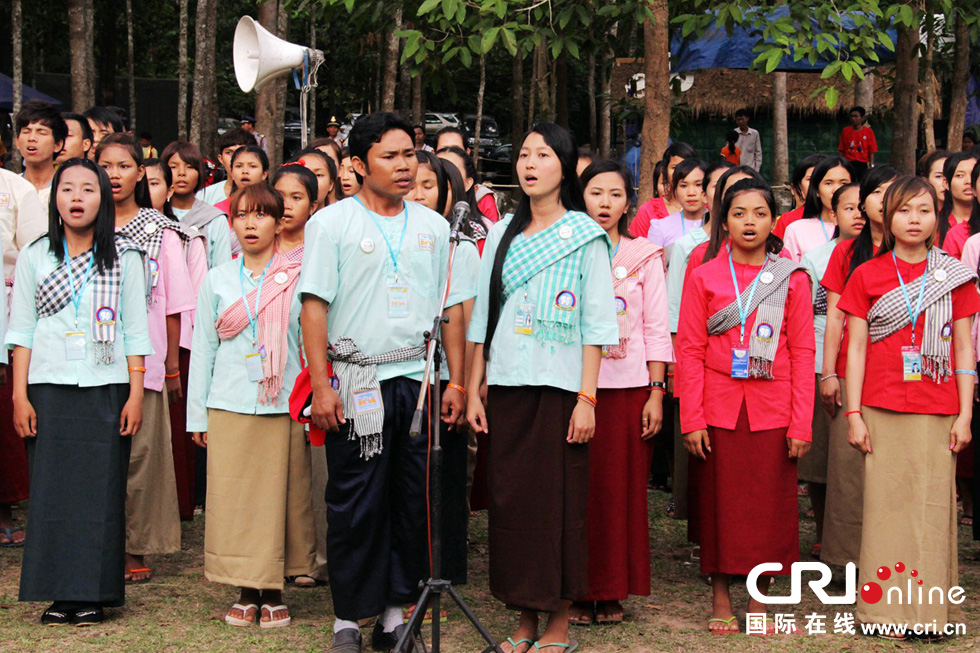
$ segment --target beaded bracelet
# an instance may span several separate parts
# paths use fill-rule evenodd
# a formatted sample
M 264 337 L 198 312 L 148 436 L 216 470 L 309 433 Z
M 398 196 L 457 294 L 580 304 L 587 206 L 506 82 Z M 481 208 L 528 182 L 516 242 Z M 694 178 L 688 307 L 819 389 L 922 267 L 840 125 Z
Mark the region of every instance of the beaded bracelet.
M 455 389 L 465 396 L 466 395 L 466 391 L 464 387 L 458 384 L 452 383 L 448 383 L 447 388 Z
M 977 371 L 970 369 L 963 369 L 957 370 L 955 372 L 956 375 L 967 375 L 977 377 Z
M 839 378 L 838 374 L 834 373 L 829 375 L 821 377 L 820 382 L 824 382 L 833 378 Z
M 141 366 L 131 366 L 127 368 L 130 373 L 135 372 L 141 372 L 145 373 L 146 372 L 146 368 Z
M 595 395 L 591 395 L 587 393 L 579 391 L 577 395 L 577 398 L 584 401 L 594 407 L 598 406 L 597 405 L 597 399 Z

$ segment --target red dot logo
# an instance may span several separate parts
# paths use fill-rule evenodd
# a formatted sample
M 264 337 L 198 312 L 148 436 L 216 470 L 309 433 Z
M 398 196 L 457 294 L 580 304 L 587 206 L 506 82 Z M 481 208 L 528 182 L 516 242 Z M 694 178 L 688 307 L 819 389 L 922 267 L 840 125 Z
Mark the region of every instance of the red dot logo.
M 891 570 L 886 566 L 878 567 L 877 574 L 878 578 L 883 581 L 888 580 L 891 574 Z
M 910 572 L 912 577 L 916 577 L 918 574 L 917 570 L 913 570 Z
M 864 585 L 861 590 L 860 593 L 861 598 L 865 603 L 872 604 L 876 603 L 882 599 L 883 592 L 880 586 L 874 582 L 869 582 Z
M 895 570 L 900 573 L 904 571 L 905 567 L 904 563 L 898 561 L 895 565 Z
M 922 585 L 923 583 L 923 582 L 921 579 L 917 581 L 918 585 Z

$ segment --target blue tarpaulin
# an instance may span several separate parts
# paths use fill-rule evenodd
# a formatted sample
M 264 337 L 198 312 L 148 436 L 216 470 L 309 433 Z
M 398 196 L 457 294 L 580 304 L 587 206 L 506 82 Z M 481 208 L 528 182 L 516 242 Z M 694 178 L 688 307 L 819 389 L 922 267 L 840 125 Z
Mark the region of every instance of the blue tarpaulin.
M 714 68 L 749 69 L 759 53 L 753 51 L 762 33 L 754 28 L 735 26 L 729 36 L 724 28 L 713 25 L 698 36 L 691 35 L 686 39 L 681 36 L 681 31 L 677 30 L 672 37 L 670 46 L 671 60 L 671 72 L 683 72 Z M 791 72 L 819 72 L 835 59 L 829 58 L 811 64 L 805 56 L 799 61 L 794 61 L 793 55 L 784 55 L 776 70 Z M 895 53 L 880 45 L 875 51 L 881 62 L 895 61 Z M 785 15 L 789 8 L 779 7 L 770 14 L 774 18 Z M 844 29 L 853 28 L 853 21 L 846 17 L 842 20 Z M 895 29 L 886 31 L 893 41 L 897 39 Z
M 13 78 L 0 73 L 0 110 L 8 111 L 12 111 L 13 103 Z M 62 105 L 61 101 L 45 94 L 25 84 L 22 86 L 23 92 L 23 102 L 35 99 L 43 100 L 51 103 L 58 107 Z

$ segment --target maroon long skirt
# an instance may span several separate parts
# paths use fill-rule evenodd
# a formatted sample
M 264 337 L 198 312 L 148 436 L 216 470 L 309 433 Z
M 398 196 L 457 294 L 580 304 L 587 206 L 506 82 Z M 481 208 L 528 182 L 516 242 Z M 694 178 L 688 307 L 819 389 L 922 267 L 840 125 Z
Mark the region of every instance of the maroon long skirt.
M 691 473 L 698 487 L 697 495 L 701 552 L 701 569 L 703 573 L 747 574 L 759 563 L 782 563 L 783 569 L 778 575 L 789 575 L 792 562 L 799 561 L 799 545 L 796 460 L 789 458 L 785 428 L 754 432 L 750 430 L 746 407 L 743 402 L 735 429 L 729 430 L 708 426 L 711 449 L 706 461 L 692 457 Z
M 24 441 L 16 433 L 13 425 L 12 380 L 9 368 L 7 383 L 0 387 L 0 504 L 11 504 L 26 500 L 29 494 L 29 482 L 28 461 Z
M 651 574 L 647 492 L 647 478 L 654 452 L 653 439 L 642 441 L 642 410 L 651 393 L 647 388 L 601 389 L 598 393 L 595 436 L 590 445 L 590 488 L 588 506 L 589 592 L 583 599 L 587 601 L 609 601 L 625 599 L 629 594 L 643 596 L 650 595 Z
M 169 403 L 173 454 L 178 500 L 179 513 L 181 521 L 192 521 L 194 516 L 195 481 L 197 449 L 186 430 L 186 394 L 188 385 L 190 354 L 188 350 L 181 348 L 179 352 L 179 366 L 184 397 L 180 400 Z

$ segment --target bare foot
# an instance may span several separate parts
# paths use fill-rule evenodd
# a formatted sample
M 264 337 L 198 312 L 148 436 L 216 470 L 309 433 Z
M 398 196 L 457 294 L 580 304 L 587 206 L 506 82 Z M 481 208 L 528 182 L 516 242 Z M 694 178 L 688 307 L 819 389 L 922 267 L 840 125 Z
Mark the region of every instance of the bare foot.
M 144 556 L 139 556 L 125 553 L 125 571 L 124 580 L 127 582 L 145 582 L 151 579 L 153 574 L 150 569 L 145 567 Z
M 596 607 L 596 622 L 602 624 L 607 623 L 621 623 L 624 618 L 624 609 L 622 605 L 619 601 L 599 601 Z
M 594 615 L 593 602 L 573 602 L 569 609 L 569 623 L 575 625 L 588 626 L 593 623 Z

